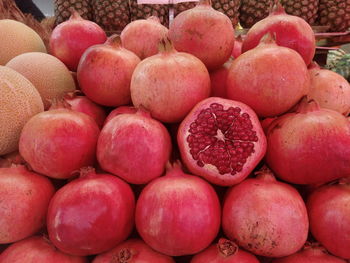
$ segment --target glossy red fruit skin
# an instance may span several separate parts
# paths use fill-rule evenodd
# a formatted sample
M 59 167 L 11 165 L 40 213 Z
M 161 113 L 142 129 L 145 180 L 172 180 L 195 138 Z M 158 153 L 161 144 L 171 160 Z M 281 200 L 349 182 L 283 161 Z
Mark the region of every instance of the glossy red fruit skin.
M 331 253 L 336 256 L 346 259 L 350 259 L 350 253 L 349 249 L 350 243 L 350 209 L 349 205 L 350 199 L 350 185 L 347 181 L 347 183 L 334 184 L 323 186 L 317 189 L 308 197 L 307 206 L 310 219 L 310 226 L 311 232 L 318 242 L 319 242 Z
M 167 28 L 161 24 L 159 18 L 154 16 L 152 16 L 146 19 L 141 19 L 133 21 L 126 26 L 121 33 L 120 37 L 122 41 L 123 47 L 133 52 L 142 60 L 147 57 L 154 55 L 158 53 L 158 47 L 159 43 L 162 39 L 168 35 L 168 28 Z
M 259 163 L 265 154 L 266 150 L 266 138 L 260 124 L 258 118 L 252 109 L 243 103 L 216 97 L 212 97 L 198 103 L 181 123 L 179 129 L 178 128 L 177 140 L 182 160 L 191 173 L 203 177 L 211 183 L 223 186 L 230 186 L 239 183 L 247 177 Z M 246 162 L 242 166 L 242 170 L 233 175 L 230 172 L 220 173 L 217 166 L 203 160 L 204 156 L 195 160 L 191 152 L 192 148 L 187 138 L 192 134 L 191 130 L 191 126 L 198 117 L 201 112 L 206 109 L 210 109 L 211 105 L 222 105 L 224 110 L 226 111 L 231 107 L 242 109 L 241 114 L 247 113 L 250 117 L 253 126 L 252 131 L 256 133 L 257 141 L 253 142 L 254 146 L 254 153 L 246 158 Z M 200 166 L 196 163 L 201 160 L 204 164 L 204 166 Z M 217 130 L 224 134 L 224 130 L 217 128 Z M 227 146 L 225 152 L 229 152 Z M 214 136 L 219 139 L 219 135 Z M 236 140 L 227 139 L 234 142 Z M 220 142 L 220 139 L 215 141 Z
M 164 125 L 151 117 L 149 113 L 140 109 L 137 113 L 127 114 L 127 113 L 116 116 L 107 123 L 102 130 L 99 137 L 97 147 L 97 158 L 100 165 L 104 170 L 116 175 L 120 177 L 129 183 L 136 184 L 145 184 L 157 177 L 161 176 L 170 157 L 172 147 L 169 133 Z
M 0 263 L 30 263 L 34 262 L 67 263 L 86 263 L 88 262 L 87 258 L 74 256 L 66 254 L 60 251 L 52 245 L 50 241 L 45 238 L 41 236 L 33 236 L 15 243 L 9 246 L 0 256 Z
M 131 78 L 135 68 L 140 61 L 140 59 L 132 52 L 126 49 L 121 46 L 120 37 L 116 35 L 112 35 L 104 44 L 99 45 L 95 45 L 87 49 L 83 54 L 80 60 L 77 71 L 77 76 L 80 88 L 88 98 L 97 103 L 106 106 L 112 106 L 114 107 L 129 104 L 131 100 L 130 93 L 130 86 Z
M 72 181 L 57 191 L 57 192 L 50 203 L 47 220 L 47 226 L 50 239 L 54 245 L 64 252 L 73 255 L 83 256 L 96 254 L 104 252 L 112 248 L 127 238 L 131 231 L 134 223 L 135 198 L 130 186 L 120 179 L 114 176 L 107 174 L 96 174 L 93 172 L 78 179 Z
M 19 144 L 19 150 L 24 159 L 28 162 L 33 170 L 37 172 L 53 178 L 64 179 L 72 177 L 72 173 L 85 166 L 94 165 L 97 140 L 100 132 L 96 122 L 90 117 L 83 113 L 67 109 L 60 109 L 55 109 L 43 112 L 32 117 L 26 124 L 22 131 Z
M 49 44 L 50 46 L 50 53 L 58 58 L 72 71 L 76 71 L 78 66 L 79 61 L 82 55 L 87 48 L 93 45 L 100 44 L 104 43 L 107 38 L 105 33 L 102 28 L 95 23 L 91 21 L 82 19 L 78 13 L 74 11 L 70 19 L 56 26 L 53 31 L 51 35 Z
M 227 88 L 226 86 L 227 82 L 227 78 L 230 66 L 231 66 L 232 62 L 231 58 L 230 60 L 217 69 L 209 72 L 210 73 L 211 85 L 211 93 L 210 97 L 218 97 L 227 98 Z
M 88 115 L 94 119 L 99 128 L 102 128 L 104 123 L 107 116 L 105 109 L 99 105 L 93 102 L 85 96 L 76 96 L 72 95 L 74 96 L 66 96 L 65 99 L 71 107 L 71 109 L 80 112 L 84 113 Z
M 142 191 L 137 202 L 135 218 L 136 226 L 139 234 L 146 243 L 155 250 L 170 256 L 177 256 L 195 254 L 207 247 L 213 241 L 217 234 L 220 226 L 220 214 L 221 212 L 219 200 L 212 186 L 201 178 L 183 173 L 179 167 L 175 167 L 167 172 L 166 176 L 158 178 L 150 182 Z
M 242 53 L 242 50 L 243 40 L 240 34 L 235 40 L 233 50 L 232 49 L 232 54 L 231 54 L 234 59 L 238 58 Z
M 321 68 L 315 63 L 309 65 L 309 72 L 311 79 L 311 83 L 310 90 L 307 96 L 310 100 L 313 99 L 319 103 L 320 107 L 329 109 L 334 110 L 344 115 L 344 116 L 348 116 L 350 112 L 350 85 L 348 81 L 343 77 L 339 74 L 330 70 Z
M 210 95 L 210 77 L 208 71 L 203 63 L 197 58 L 190 54 L 176 51 L 169 40 L 163 39 L 161 47 L 161 51 L 156 55 L 146 58 L 138 64 L 132 76 L 131 85 L 131 96 L 133 104 L 136 108 L 142 107 L 151 113 L 152 117 L 166 123 L 173 123 L 180 122 L 186 115 L 196 104 Z
M 175 263 L 174 259 L 170 257 L 155 251 L 140 239 L 129 239 L 119 245 L 111 250 L 97 256 L 91 263 L 110 263 L 114 260 L 116 262 L 131 263 L 147 262 L 164 263 Z
M 346 261 L 340 258 L 334 256 L 330 254 L 322 247 L 318 246 L 314 247 L 313 246 L 309 247 L 309 246 L 302 249 L 304 250 L 298 251 L 298 252 L 287 257 L 276 259 L 273 260 L 272 263 L 346 263 Z
M 292 186 L 278 181 L 271 174 L 263 173 L 256 178 L 248 179 L 230 189 L 224 201 L 222 219 L 222 225 L 224 232 L 228 238 L 235 241 L 240 246 L 256 255 L 271 257 L 280 257 L 290 255 L 298 251 L 304 244 L 307 238 L 309 226 L 308 217 L 305 204 L 299 193 Z
M 299 17 L 286 14 L 281 4 L 278 4 L 268 17 L 258 22 L 250 28 L 243 42 L 242 49 L 243 53 L 255 47 L 259 44 L 260 40 L 266 33 L 270 32 L 276 34 L 276 40 L 278 45 L 290 48 L 298 52 L 303 59 L 306 65 L 309 65 L 313 58 L 315 53 L 315 35 L 310 25 L 306 21 Z
M 197 254 L 192 258 L 190 263 L 259 263 L 258 259 L 252 254 L 241 249 L 233 242 L 227 239 L 221 238 L 217 244 L 213 244 L 204 250 Z
M 202 61 L 206 66 L 210 70 L 216 69 L 225 63 L 231 55 L 234 44 L 234 30 L 231 22 L 229 18 L 221 12 L 214 10 L 211 6 L 211 1 L 207 0 L 200 0 L 196 7 L 182 12 L 174 19 L 169 28 L 169 37 L 173 43 L 176 50 L 194 55 Z
M 1 198 L 0 221 L 0 244 L 12 243 L 32 235 L 45 225 L 46 213 L 51 199 L 55 191 L 53 186 L 49 179 L 41 175 L 29 171 L 23 166 L 13 166 L 9 168 L 0 168 L 0 194 Z
M 322 109 L 314 102 L 302 102 L 296 112 L 283 115 L 272 122 L 269 126 L 267 133 L 267 140 L 268 144 L 265 159 L 267 164 L 275 173 L 278 178 L 290 183 L 299 184 L 323 184 L 349 175 L 350 171 L 350 129 L 348 119 L 339 113 L 328 109 Z
M 295 51 L 286 47 L 278 46 L 271 35 L 266 35 L 261 41 L 258 46 L 242 54 L 234 60 L 229 70 L 227 81 L 227 98 L 243 102 L 251 107 L 259 117 L 274 117 L 285 113 L 300 101 L 302 97 L 308 93 L 310 86 L 310 77 L 307 68 L 300 55 Z

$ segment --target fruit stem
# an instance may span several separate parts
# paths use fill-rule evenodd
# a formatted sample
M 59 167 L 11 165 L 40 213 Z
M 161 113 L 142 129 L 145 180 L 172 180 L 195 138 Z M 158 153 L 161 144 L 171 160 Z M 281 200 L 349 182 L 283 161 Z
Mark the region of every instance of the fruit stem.
M 68 19 L 73 20 L 83 20 L 83 19 L 79 13 L 80 12 L 76 11 L 72 6 L 70 9 L 69 7 L 69 10 L 71 14 L 70 18 Z
M 283 6 L 280 1 L 281 0 L 275 0 L 270 12 L 270 15 L 272 15 L 285 14 L 285 10 Z
M 174 176 L 182 174 L 184 174 L 182 169 L 182 165 L 180 161 L 181 160 L 177 160 L 173 163 L 172 163 L 169 161 L 167 162 L 166 167 L 166 175 L 169 176 Z
M 105 43 L 107 45 L 111 46 L 115 48 L 117 48 L 121 47 L 121 39 L 119 35 L 118 34 L 114 34 L 109 37 L 108 38 Z
M 217 245 L 219 252 L 225 256 L 223 257 L 228 257 L 234 255 L 238 250 L 238 246 L 233 242 L 229 240 L 224 238 L 220 238 Z
M 318 103 L 314 100 L 307 100 L 309 99 L 305 96 L 301 101 L 298 106 L 298 107 L 296 111 L 298 113 L 306 113 L 319 110 L 320 108 Z
M 199 6 L 205 5 L 208 6 L 212 6 L 212 1 L 210 0 L 199 0 L 198 4 L 196 5 Z
M 90 166 L 86 166 L 88 167 L 82 167 L 79 172 L 80 174 L 80 178 L 83 178 L 96 173 L 95 170 L 95 168 Z
M 276 179 L 273 173 L 267 166 L 263 166 L 259 171 L 255 172 L 256 178 L 259 179 L 263 180 L 267 182 L 275 182 L 276 180 Z
M 159 52 L 162 53 L 169 53 L 175 51 L 174 47 L 170 39 L 166 36 L 160 41 L 160 42 L 158 46 Z
M 55 99 L 49 100 L 51 102 L 51 106 L 50 106 L 49 110 L 64 109 L 71 109 L 71 105 L 64 99 L 59 99 L 53 98 Z

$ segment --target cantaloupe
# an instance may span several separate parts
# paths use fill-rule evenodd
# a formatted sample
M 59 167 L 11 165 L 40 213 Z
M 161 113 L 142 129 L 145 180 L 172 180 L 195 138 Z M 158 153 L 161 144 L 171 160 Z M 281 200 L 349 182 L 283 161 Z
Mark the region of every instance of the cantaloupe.
M 0 34 L 1 32 L 0 41 L 0 65 L 4 65 L 10 60 L 14 57 L 20 54 L 27 52 L 42 52 L 47 53 L 45 45 L 43 41 L 37 33 L 32 29 L 26 25 L 20 22 L 13 20 L 8 19 L 0 20 Z
M 4 66 L 0 66 L 0 156 L 14 151 L 18 149 L 18 143 L 21 131 L 26 122 L 34 115 L 45 110 L 39 93 L 35 88 L 32 83 L 20 74 L 12 69 Z
M 28 79 L 33 84 L 40 94 L 44 104 L 44 108 L 48 109 L 51 104 L 49 100 L 62 98 L 67 92 L 72 92 L 76 89 L 74 80 L 68 68 L 57 58 L 49 54 L 38 52 L 29 52 L 17 56 L 9 61 L 6 65 L 20 73 Z

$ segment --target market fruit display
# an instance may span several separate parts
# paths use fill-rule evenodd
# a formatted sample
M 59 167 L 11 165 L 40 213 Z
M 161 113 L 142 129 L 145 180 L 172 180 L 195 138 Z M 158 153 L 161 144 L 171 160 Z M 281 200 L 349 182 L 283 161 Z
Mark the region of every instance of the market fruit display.
M 34 30 L 22 23 L 9 19 L 0 20 L 0 30 L 2 36 L 0 40 L 0 65 L 4 65 L 10 60 L 18 55 L 28 52 L 47 52 L 45 45 L 43 41 L 40 37 Z M 27 41 L 23 41 L 24 38 Z
M 89 1 L 91 20 L 80 18 L 87 4 L 81 0 L 55 0 L 56 6 L 62 6 L 62 13 L 44 35 L 39 27 L 31 26 L 49 44 L 47 50 L 23 50 L 22 46 L 43 42 L 32 35 L 19 32 L 20 23 L 7 18 L 23 17 L 13 5 L 0 2 L 1 23 L 13 24 L 0 41 L 0 46 L 20 51 L 0 56 L 5 62 L 0 69 L 0 263 L 232 263 L 347 263 L 350 259 L 349 197 L 350 167 L 349 82 L 336 72 L 347 73 L 345 51 L 331 51 L 326 67 L 315 49 L 315 42 L 325 34 L 315 35 L 310 25 L 323 1 L 281 1 L 287 12 L 279 5 L 269 10 L 277 1 L 201 0 L 197 3 L 165 4 L 137 4 L 137 0 L 123 1 Z M 234 17 L 249 4 L 254 20 L 265 12 L 267 16 L 249 28 L 234 27 Z M 76 7 L 68 21 L 57 22 L 70 7 Z M 347 2 L 327 1 L 345 9 Z M 186 40 L 184 46 L 194 50 L 182 50 L 181 37 Z M 187 10 L 179 14 L 179 7 Z
M 74 80 L 67 67 L 57 58 L 48 54 L 40 52 L 28 52 L 17 56 L 10 60 L 6 65 L 8 67 L 13 69 L 22 75 L 30 81 L 38 91 L 41 97 L 46 111 L 50 106 L 53 99 L 62 99 L 66 93 L 73 92 L 76 88 Z

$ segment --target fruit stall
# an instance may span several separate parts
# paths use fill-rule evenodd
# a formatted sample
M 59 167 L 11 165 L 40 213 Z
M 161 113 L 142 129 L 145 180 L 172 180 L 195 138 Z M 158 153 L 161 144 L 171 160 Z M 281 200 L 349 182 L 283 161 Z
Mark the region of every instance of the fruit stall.
M 290 263 L 350 263 L 350 255 L 350 0 L 56 0 L 52 2 L 52 14 L 42 13 L 40 1 L 26 1 L 0 0 L 0 263 Z

